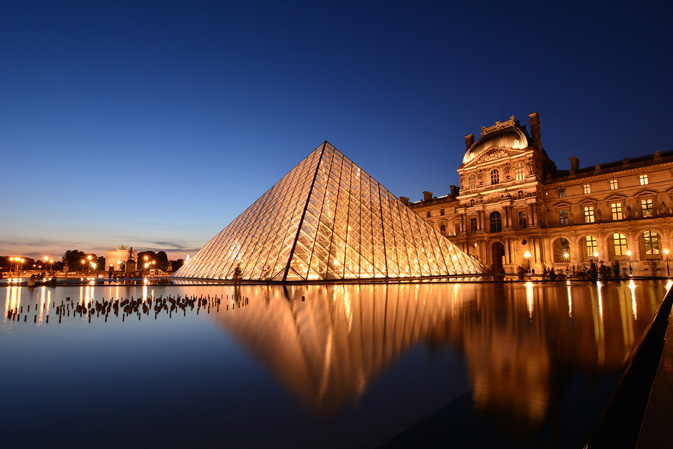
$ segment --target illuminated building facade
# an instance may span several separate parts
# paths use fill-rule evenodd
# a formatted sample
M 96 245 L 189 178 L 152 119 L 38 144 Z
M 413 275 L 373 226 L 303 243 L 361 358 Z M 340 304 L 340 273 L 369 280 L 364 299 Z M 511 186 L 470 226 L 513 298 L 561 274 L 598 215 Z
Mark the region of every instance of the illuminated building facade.
M 119 245 L 121 246 L 117 246 L 116 250 L 110 250 L 106 251 L 106 269 L 110 269 L 114 271 L 120 271 L 125 265 L 127 261 L 131 260 L 135 262 L 137 258 L 137 252 L 133 250 L 133 247 L 129 248 L 124 245 Z
M 475 259 L 465 254 L 376 181 L 326 141 L 317 148 L 174 273 L 174 278 L 233 279 L 237 270 L 243 280 L 280 282 L 403 278 L 479 274 L 485 272 L 485 267 Z
M 505 122 L 482 128 L 480 138 L 475 142 L 473 134 L 466 136 L 466 152 L 458 171 L 460 178 L 460 188 L 451 185 L 451 194 L 438 197 L 425 191 L 423 200 L 411 203 L 404 196 L 401 200 L 465 252 L 476 257 L 491 269 L 515 273 L 519 266 L 541 273 L 545 269 L 580 269 L 592 260 L 610 265 L 619 262 L 623 273 L 631 268 L 634 275 L 667 275 L 669 250 L 673 242 L 670 222 L 673 200 L 673 150 L 582 168 L 577 157 L 570 157 L 570 170 L 559 170 L 542 147 L 539 114 L 534 112 L 530 117 L 530 133 L 513 117 Z

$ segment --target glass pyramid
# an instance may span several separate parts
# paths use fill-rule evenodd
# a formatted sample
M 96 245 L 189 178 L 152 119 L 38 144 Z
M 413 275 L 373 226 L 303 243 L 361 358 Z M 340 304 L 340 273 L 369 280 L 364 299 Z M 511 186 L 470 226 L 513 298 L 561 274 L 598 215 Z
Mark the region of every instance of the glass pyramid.
M 174 278 L 232 279 L 237 266 L 241 268 L 243 280 L 264 281 L 284 281 L 364 279 L 461 275 L 486 273 L 485 267 L 474 258 L 464 253 L 397 198 L 326 141 L 310 154 L 215 237 L 174 274 Z

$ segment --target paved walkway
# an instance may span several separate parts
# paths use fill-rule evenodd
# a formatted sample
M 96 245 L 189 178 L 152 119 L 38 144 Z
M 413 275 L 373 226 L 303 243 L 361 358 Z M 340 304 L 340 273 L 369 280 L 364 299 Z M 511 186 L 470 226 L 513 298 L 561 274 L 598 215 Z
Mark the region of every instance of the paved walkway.
M 673 447 L 673 310 L 668 319 L 668 325 L 665 336 L 663 349 L 655 379 L 653 383 L 636 448 L 640 449 L 669 448 Z

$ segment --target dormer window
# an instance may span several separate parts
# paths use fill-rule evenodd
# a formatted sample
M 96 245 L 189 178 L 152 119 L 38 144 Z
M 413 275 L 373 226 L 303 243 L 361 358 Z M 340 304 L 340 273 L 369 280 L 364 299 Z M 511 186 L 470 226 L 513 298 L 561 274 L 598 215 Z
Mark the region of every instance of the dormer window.
M 524 180 L 525 176 L 525 170 L 524 165 L 521 161 L 515 165 L 515 178 L 517 181 Z
M 491 174 L 491 185 L 495 185 L 499 184 L 499 170 L 497 169 L 493 169 L 490 174 Z

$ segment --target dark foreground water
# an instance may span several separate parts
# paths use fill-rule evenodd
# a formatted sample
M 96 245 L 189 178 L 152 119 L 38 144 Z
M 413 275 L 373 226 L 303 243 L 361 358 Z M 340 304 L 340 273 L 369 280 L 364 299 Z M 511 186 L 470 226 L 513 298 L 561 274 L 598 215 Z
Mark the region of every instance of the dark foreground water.
M 2 287 L 0 301 L 0 447 L 12 448 L 291 447 L 375 448 L 438 411 L 454 406 L 462 412 L 445 424 L 460 448 L 468 440 L 479 446 L 479 434 L 510 447 L 581 447 L 605 407 L 634 348 L 643 335 L 668 287 L 664 281 L 635 281 L 603 285 L 550 283 L 388 285 L 273 287 L 172 286 Z M 94 300 L 100 304 L 93 314 L 81 310 Z M 113 303 L 104 309 L 101 302 L 121 299 L 116 315 Z M 202 301 L 184 302 L 185 296 Z

